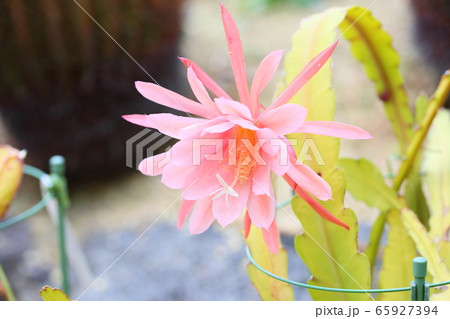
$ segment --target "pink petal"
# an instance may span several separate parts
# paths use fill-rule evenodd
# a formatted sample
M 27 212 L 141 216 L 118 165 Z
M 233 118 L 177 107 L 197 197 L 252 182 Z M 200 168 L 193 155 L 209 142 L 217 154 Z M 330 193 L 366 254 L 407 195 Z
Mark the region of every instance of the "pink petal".
M 283 56 L 283 50 L 280 50 L 272 52 L 263 59 L 255 73 L 251 88 L 250 94 L 252 110 L 252 114 L 254 115 L 258 114 L 259 108 L 259 96 L 268 83 L 275 73 L 278 67 Z
M 209 107 L 216 115 L 220 114 L 219 110 L 217 108 L 216 104 L 213 102 L 205 88 L 201 82 L 197 77 L 191 66 L 187 70 L 187 74 L 188 80 L 192 90 L 198 101 L 204 105 L 204 106 Z
M 248 214 L 248 211 L 246 211 L 244 219 L 244 238 L 247 239 L 250 231 L 251 225 L 251 221 Z
M 217 198 L 213 200 L 213 216 L 217 219 L 218 223 L 224 227 L 226 226 L 238 218 L 244 210 L 248 200 L 251 186 L 250 182 L 241 183 L 239 181 L 233 188 L 239 195 L 238 197 L 228 196 L 228 206 L 224 195 Z M 224 178 L 229 185 L 231 181 Z
M 178 142 L 170 149 L 172 157 L 171 158 L 171 162 L 176 163 L 182 166 L 189 167 L 193 166 L 197 167 L 200 163 L 198 163 L 198 159 L 204 160 L 206 154 L 216 153 L 220 153 L 220 148 L 225 148 L 228 144 L 228 132 L 213 134 L 205 134 L 201 135 L 201 131 L 208 126 L 204 126 L 198 133 L 198 134 L 182 140 Z M 215 120 L 209 121 L 215 125 Z
M 151 83 L 141 82 L 137 81 L 135 84 L 138 91 L 146 98 L 156 103 L 178 110 L 198 115 L 207 118 L 215 116 L 214 111 L 209 109 L 203 105 L 162 87 L 158 85 Z
M 270 158 L 269 164 L 271 169 L 279 176 L 281 176 L 285 174 L 291 165 L 290 156 L 290 150 L 293 146 L 287 144 L 288 142 L 286 138 L 277 136 L 272 130 L 267 128 L 264 128 L 256 131 L 257 135 L 260 140 L 264 139 L 266 141 L 262 147 L 263 152 L 267 154 Z
M 272 223 L 274 219 L 276 208 L 276 203 L 273 197 L 273 190 L 271 190 L 271 195 L 257 195 L 253 193 L 250 194 L 248 204 L 248 212 L 251 220 L 254 225 L 260 228 L 269 228 Z
M 218 107 L 222 113 L 222 114 L 229 115 L 227 114 L 237 115 L 245 119 L 249 120 L 253 119 L 252 118 L 249 108 L 245 105 L 241 103 L 231 100 L 221 97 L 223 98 L 217 98 L 214 100 Z
M 259 118 L 258 122 L 262 127 L 269 128 L 277 135 L 284 135 L 295 132 L 298 127 L 304 122 L 307 113 L 307 109 L 299 105 L 295 104 L 286 104 L 274 109 L 269 109 L 263 112 Z
M 232 67 L 239 96 L 242 103 L 249 105 L 250 100 L 247 79 L 246 71 L 241 40 L 237 27 L 232 17 L 226 8 L 221 4 L 222 19 L 226 37 L 227 41 L 229 54 Z
M 277 141 L 281 139 L 270 129 L 268 128 L 263 128 L 256 131 L 257 136 L 259 140 L 264 140 L 265 142 L 262 147 L 263 151 L 270 155 L 271 156 L 275 156 L 280 150 L 280 146 L 278 146 L 278 144 L 282 144 L 277 142 Z M 276 143 L 272 143 L 275 141 Z
M 231 122 L 224 122 L 222 123 L 210 126 L 206 128 L 202 131 L 202 134 L 211 133 L 222 133 L 227 131 L 231 129 L 237 125 Z
M 348 139 L 369 139 L 373 137 L 366 131 L 358 127 L 348 124 L 338 122 L 328 121 L 306 121 L 295 131 L 298 132 L 316 134 Z
M 138 168 L 141 173 L 148 176 L 154 176 L 162 174 L 162 172 L 164 168 L 168 163 L 170 159 L 170 154 L 171 153 L 167 152 L 166 153 L 162 153 L 151 157 L 149 157 L 140 162 Z
M 281 138 L 285 143 L 286 144 L 288 149 L 288 153 L 291 158 L 295 158 L 297 157 L 295 151 L 293 147 L 293 145 L 292 145 L 290 140 L 284 137 L 281 137 Z
M 179 166 L 187 167 L 191 167 L 193 164 L 192 156 L 193 146 L 192 138 L 188 138 L 190 139 L 185 139 L 181 140 L 171 147 L 173 148 L 170 149 L 171 155 L 171 161 L 169 165 L 175 164 Z
M 322 51 L 311 60 L 300 72 L 296 77 L 289 85 L 285 91 L 274 101 L 270 108 L 274 108 L 285 104 L 294 97 L 295 94 L 316 74 L 329 59 L 338 42 L 338 40 L 326 49 Z
M 249 120 L 247 120 L 238 115 L 232 114 L 226 116 L 227 120 L 230 121 L 230 122 L 240 126 L 243 128 L 251 130 L 257 131 L 260 129 L 256 126 L 255 126 L 253 122 Z
M 192 234 L 199 234 L 207 230 L 210 226 L 213 223 L 214 219 L 211 208 L 211 197 L 207 197 L 207 198 L 197 201 L 197 204 L 194 209 L 191 215 L 189 222 L 189 229 Z
M 196 118 L 181 116 L 165 113 L 159 113 L 157 114 L 151 114 L 146 116 L 147 127 L 154 128 L 158 130 L 162 133 L 173 137 L 177 139 L 184 139 L 191 136 L 196 134 L 196 132 L 200 131 L 202 126 L 208 123 L 209 121 L 205 119 Z
M 284 175 L 285 179 L 298 196 L 300 197 L 309 205 L 323 218 L 335 224 L 343 227 L 349 230 L 349 226 L 344 223 L 337 218 L 329 212 L 313 198 L 301 187 L 297 184 L 288 176 Z
M 196 75 L 206 88 L 207 88 L 218 97 L 224 97 L 230 99 L 232 98 L 211 78 L 211 77 L 196 64 L 192 61 L 186 58 L 179 58 L 185 65 L 185 66 L 189 68 L 190 66 L 194 70 Z
M 271 171 L 270 166 L 270 162 L 267 158 L 269 156 L 262 156 L 267 165 L 260 165 L 256 166 L 253 170 L 252 185 L 252 192 L 257 195 L 270 195 L 272 188 L 271 178 L 270 173 Z
M 280 238 L 278 228 L 274 219 L 273 222 L 271 226 L 266 230 L 265 228 L 262 228 L 263 237 L 268 248 L 271 253 L 276 254 L 278 251 L 280 247 Z
M 165 113 L 157 113 L 159 114 L 142 115 L 138 114 L 128 115 L 124 115 L 123 118 L 128 121 L 135 124 L 142 126 L 159 130 L 162 133 L 178 139 L 182 139 L 190 136 L 195 133 L 195 130 L 187 130 L 184 128 L 190 127 L 194 127 L 198 125 L 203 124 L 208 120 L 189 117 L 179 116 L 171 114 Z
M 191 211 L 195 203 L 195 201 L 184 200 L 181 205 L 178 216 L 177 227 L 180 230 L 185 220 Z
M 213 192 L 220 185 L 214 175 L 220 170 L 220 163 L 217 161 L 209 161 L 204 158 L 205 154 L 211 153 L 210 147 L 202 146 L 198 155 L 202 159 L 200 163 L 195 162 L 193 146 L 194 142 L 191 138 L 177 142 L 170 150 L 171 154 L 171 160 L 166 166 L 163 171 L 161 182 L 168 187 L 175 189 L 183 188 L 183 197 L 188 200 L 195 200 L 203 198 Z
M 149 127 L 146 120 L 147 116 L 148 115 L 142 114 L 131 114 L 127 115 L 122 115 L 122 118 L 131 123 L 145 127 Z
M 279 153 L 274 156 L 270 162 L 270 167 L 273 172 L 277 175 L 279 176 L 283 176 L 289 169 L 292 165 L 290 162 L 286 162 L 281 156 L 281 153 Z
M 304 189 L 308 192 L 312 194 L 321 200 L 327 200 L 332 199 L 332 192 L 330 187 L 326 181 L 319 176 L 319 175 L 306 165 L 301 164 L 299 165 L 291 165 L 287 173 L 291 177 L 293 181 Z
M 185 181 L 189 174 L 193 171 L 193 167 L 189 166 L 181 165 L 173 161 L 171 161 L 163 168 L 161 182 L 168 187 L 174 189 L 179 189 L 183 187 L 185 183 Z
M 224 123 L 229 123 L 227 117 L 223 116 L 218 116 L 209 120 L 205 120 L 204 122 L 200 122 L 201 124 L 183 128 L 180 133 L 184 135 L 182 136 L 189 137 L 195 137 L 193 136 L 201 137 L 206 134 L 213 133 L 221 133 L 227 131 L 226 129 L 222 131 L 218 128 L 214 129 L 214 127 Z M 222 127 L 223 129 L 223 126 L 219 126 Z M 212 128 L 211 130 L 209 129 Z
M 200 165 L 194 167 L 192 171 L 189 173 L 185 179 L 183 187 L 183 196 L 185 199 L 194 200 L 200 199 L 211 194 L 221 186 L 216 176 L 217 173 L 221 172 L 222 163 L 213 160 L 209 161 L 205 159 L 201 163 Z

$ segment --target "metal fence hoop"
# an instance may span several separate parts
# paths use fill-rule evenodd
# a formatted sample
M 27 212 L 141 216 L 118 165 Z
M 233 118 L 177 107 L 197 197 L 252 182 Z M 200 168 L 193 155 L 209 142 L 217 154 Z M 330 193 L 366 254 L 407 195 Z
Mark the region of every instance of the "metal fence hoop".
M 4 221 L 0 222 L 0 230 L 22 221 L 30 217 L 41 210 L 46 207 L 46 206 L 54 197 L 53 192 L 48 192 L 39 202 L 30 208 L 23 212 L 19 214 Z M 23 173 L 27 175 L 35 178 L 48 184 L 51 180 L 49 176 L 41 170 L 32 166 L 24 165 L 23 169 Z M 51 187 L 51 185 L 46 185 L 46 187 Z
M 407 287 L 384 289 L 354 289 L 334 288 L 318 286 L 306 284 L 283 278 L 272 273 L 268 271 L 255 262 L 252 256 L 248 247 L 246 245 L 245 250 L 246 254 L 250 262 L 259 270 L 269 276 L 280 281 L 287 283 L 291 285 L 300 287 L 305 288 L 332 292 L 355 293 L 384 293 L 397 292 L 410 291 L 412 287 Z M 450 284 L 450 280 L 448 281 L 442 282 L 428 285 L 431 288 Z

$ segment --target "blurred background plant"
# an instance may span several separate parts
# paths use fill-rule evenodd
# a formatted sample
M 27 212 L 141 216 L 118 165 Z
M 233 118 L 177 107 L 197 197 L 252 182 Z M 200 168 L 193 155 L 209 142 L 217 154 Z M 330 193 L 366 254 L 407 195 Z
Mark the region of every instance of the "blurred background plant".
M 268 10 L 273 9 L 273 7 L 286 5 L 287 4 L 291 4 L 301 6 L 313 5 L 314 0 L 248 0 L 246 1 L 242 1 L 240 2 L 240 6 L 246 10 Z
M 39 166 L 46 165 L 48 158 L 56 153 L 69 158 L 68 172 L 72 177 L 108 175 L 112 171 L 123 171 L 123 142 L 140 131 L 123 122 L 121 118 L 127 108 L 148 112 L 149 104 L 141 102 L 135 93 L 134 81 L 140 79 L 151 80 L 144 72 L 148 72 L 159 82 L 173 88 L 178 87 L 175 61 L 178 51 L 183 0 L 164 1 L 160 0 L 78 0 L 80 8 L 74 1 L 44 0 L 33 1 L 25 0 L 10 1 L 0 0 L 0 42 L 2 46 L 0 53 L 0 111 L 4 124 L 16 141 L 15 145 L 29 151 L 29 163 Z M 85 9 L 110 35 L 117 43 L 101 30 L 80 7 Z M 140 65 L 135 64 L 118 45 L 119 43 Z M 153 112 L 164 111 L 163 107 L 152 104 Z
M 426 55 L 435 68 L 437 72 L 442 72 L 450 63 L 450 53 L 448 49 L 449 43 L 448 37 L 442 38 L 442 35 L 450 35 L 450 2 L 445 0 L 433 0 L 429 1 L 411 0 L 412 7 L 414 11 L 415 19 L 415 29 L 417 36 L 417 43 L 419 47 Z

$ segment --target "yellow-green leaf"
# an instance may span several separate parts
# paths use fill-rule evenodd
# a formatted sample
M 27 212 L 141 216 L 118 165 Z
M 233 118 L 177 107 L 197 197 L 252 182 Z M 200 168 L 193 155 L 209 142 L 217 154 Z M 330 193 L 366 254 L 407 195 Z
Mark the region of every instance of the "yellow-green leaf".
M 340 159 L 339 164 L 345 171 L 347 182 L 347 188 L 353 196 L 355 198 L 364 202 L 369 206 L 378 208 L 380 213 L 375 223 L 373 224 L 368 246 L 365 252 L 369 259 L 372 269 L 375 267 L 381 236 L 379 236 L 383 231 L 387 212 L 394 208 L 400 209 L 400 204 L 395 191 L 385 184 L 384 178 L 375 165 L 366 159 L 352 160 L 354 159 Z
M 444 261 L 449 269 L 450 269 L 450 242 L 446 241 L 447 242 L 441 242 L 440 245 L 440 254 L 444 260 Z M 450 225 L 449 226 L 450 228 Z
M 387 214 L 387 221 L 389 225 L 387 244 L 383 251 L 382 266 L 379 275 L 379 288 L 384 289 L 410 286 L 410 282 L 413 280 L 412 265 L 412 261 L 417 255 L 415 245 L 404 226 L 400 218 L 400 214 L 398 210 L 390 210 Z M 405 292 L 389 293 L 380 294 L 376 297 L 383 301 L 410 301 L 410 291 Z
M 17 150 L 7 145 L 0 145 L 0 219 L 6 214 L 9 207 L 16 193 L 21 181 L 23 173 L 22 174 L 23 166 L 23 159 L 24 153 Z
M 426 198 L 422 188 L 422 181 L 420 175 L 419 169 L 420 165 L 421 154 L 417 154 L 416 161 L 417 170 L 415 167 L 409 176 L 407 181 L 404 195 L 408 206 L 418 217 L 422 224 L 428 229 L 429 225 L 430 212 L 428 207 Z
M 408 209 L 403 209 L 401 212 L 401 218 L 410 236 L 413 240 L 421 256 L 425 257 L 427 260 L 427 267 L 428 271 L 433 277 L 434 283 L 446 281 L 450 280 L 450 272 L 445 262 L 442 258 L 446 252 L 444 251 L 440 251 L 437 245 L 432 240 L 424 227 L 413 212 Z M 444 286 L 441 293 L 439 289 L 433 289 L 430 300 L 435 301 L 439 301 L 450 300 L 450 290 L 448 287 Z
M 448 237 L 448 231 L 450 227 L 450 146 L 448 142 L 448 137 L 450 133 L 450 112 L 444 109 L 440 109 L 433 122 L 428 135 L 428 140 L 424 154 L 424 160 L 423 167 L 425 184 L 427 187 L 430 195 L 429 202 L 431 210 L 429 237 L 436 243 L 439 254 L 448 270 L 450 267 L 450 243 Z M 448 289 L 442 293 L 433 295 L 432 300 L 450 300 L 450 290 Z M 448 278 L 442 280 L 450 280 Z
M 347 180 L 347 188 L 355 198 L 364 202 L 369 206 L 378 208 L 380 211 L 384 212 L 394 208 L 400 208 L 400 206 L 396 193 L 393 189 L 386 185 L 383 177 L 376 166 L 368 160 L 364 159 L 352 160 L 354 159 L 339 159 L 339 166 L 343 168 L 345 172 Z
M 438 282 L 450 280 L 450 272 L 443 261 L 440 255 L 437 247 L 428 234 L 424 226 L 420 222 L 415 214 L 410 209 L 405 208 L 401 210 L 401 219 L 407 230 L 410 236 L 413 240 L 421 256 L 425 257 L 428 262 L 428 270 L 436 281 Z
M 287 252 L 282 247 L 274 256 L 268 249 L 263 238 L 261 229 L 258 228 L 252 225 L 246 242 L 250 250 L 252 256 L 256 263 L 268 271 L 281 277 L 288 278 L 287 261 Z M 285 283 L 271 277 L 263 273 L 252 264 L 248 264 L 247 270 L 251 281 L 258 291 L 262 300 L 267 301 L 285 300 L 284 301 L 294 300 L 294 296 L 292 287 Z
M 442 240 L 448 230 L 449 225 L 450 205 L 450 145 L 449 141 L 450 131 L 450 111 L 441 108 L 436 116 L 428 134 L 428 140 L 424 154 L 424 162 L 423 166 L 425 183 L 428 189 L 430 196 L 429 202 L 432 213 L 430 219 L 430 236 L 434 239 Z
M 367 256 L 369 260 L 371 266 L 371 270 L 372 274 L 373 274 L 376 263 L 378 256 L 378 252 L 381 240 L 381 234 L 383 233 L 386 219 L 387 212 L 380 212 L 377 218 L 373 224 L 370 232 L 368 244 L 364 252 Z
M 312 274 L 312 279 L 308 281 L 309 284 L 327 287 L 355 289 L 369 289 L 371 284 L 370 264 L 366 256 L 358 251 L 357 242 L 358 224 L 353 210 L 343 208 L 343 201 L 345 182 L 343 171 L 336 169 L 323 176 L 333 188 L 334 201 L 320 202 L 324 207 L 349 226 L 350 230 L 331 223 L 322 218 L 308 205 L 301 199 L 297 197 L 293 199 L 292 206 L 295 213 L 301 222 L 304 230 L 303 234 L 297 236 L 295 240 L 295 246 L 298 253 L 308 267 Z M 310 290 L 310 294 L 314 300 L 370 300 L 370 294 L 358 294 L 340 293 Z
M 353 7 L 348 10 L 344 20 L 339 26 L 345 38 L 349 40 L 351 45 L 351 50 L 355 58 L 362 63 L 369 78 L 374 82 L 376 90 L 381 100 L 384 102 L 387 115 L 391 122 L 395 134 L 399 141 L 402 150 L 404 151 L 412 135 L 412 126 L 413 118 L 410 110 L 408 106 L 408 100 L 404 86 L 404 81 L 399 68 L 400 59 L 397 53 L 392 46 L 392 40 L 388 33 L 381 28 L 381 23 L 375 18 L 371 14 L 367 9 L 360 7 Z
M 44 286 L 40 291 L 41 298 L 45 301 L 71 301 L 71 300 L 64 292 L 57 288 L 53 288 L 49 286 Z

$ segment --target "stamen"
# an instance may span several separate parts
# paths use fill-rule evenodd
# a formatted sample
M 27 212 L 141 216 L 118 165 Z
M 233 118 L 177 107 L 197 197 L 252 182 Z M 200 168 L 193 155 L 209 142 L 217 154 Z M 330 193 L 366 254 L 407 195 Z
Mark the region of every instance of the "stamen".
M 213 200 L 218 198 L 224 195 L 227 207 L 229 207 L 229 201 L 228 196 L 239 197 L 239 194 L 234 189 L 235 185 L 239 182 L 242 184 L 247 182 L 251 179 L 252 171 L 257 164 L 250 151 L 247 146 L 250 144 L 254 146 L 257 140 L 256 133 L 250 130 L 238 128 L 235 139 L 230 141 L 228 150 L 229 162 L 225 169 L 230 168 L 236 165 L 234 173 L 234 179 L 229 186 L 222 177 L 218 174 L 215 175 L 222 187 L 221 187 L 210 194 L 211 195 L 215 194 Z
M 213 198 L 213 200 L 220 197 L 220 196 L 225 195 L 225 199 L 227 207 L 228 209 L 229 207 L 228 195 L 235 197 L 239 197 L 239 194 L 232 188 L 235 184 L 235 180 L 232 185 L 228 185 L 222 177 L 218 174 L 216 174 L 216 176 L 219 182 L 223 187 L 218 189 L 210 194 L 211 195 L 217 193 Z

